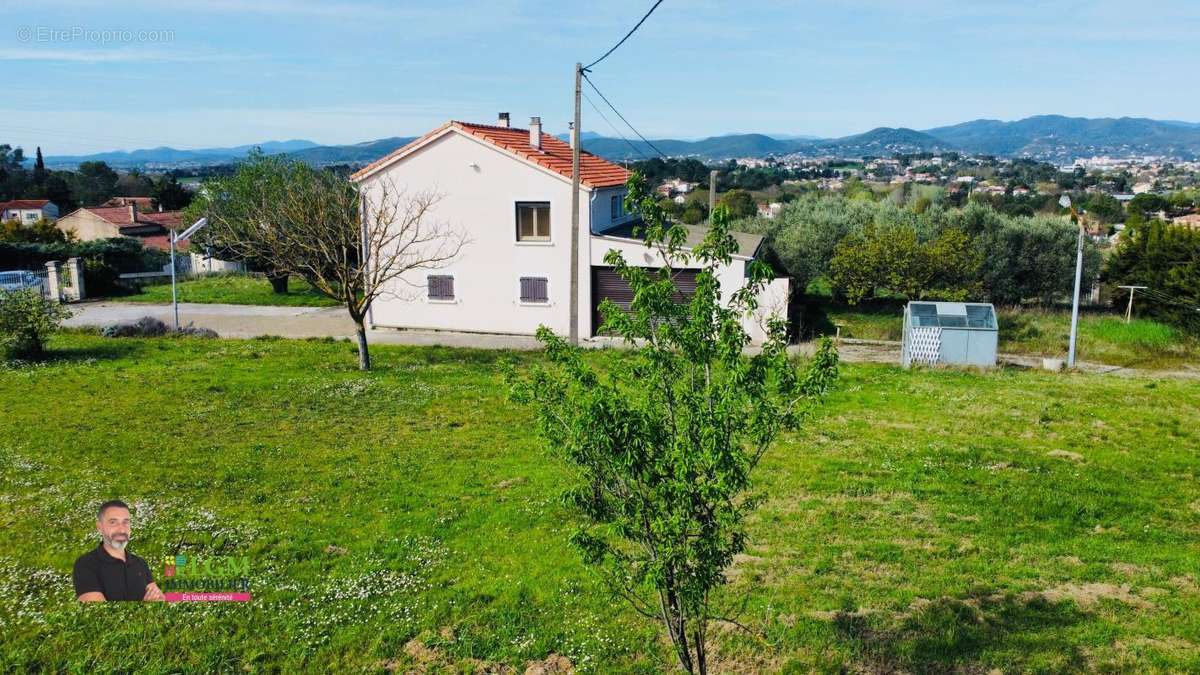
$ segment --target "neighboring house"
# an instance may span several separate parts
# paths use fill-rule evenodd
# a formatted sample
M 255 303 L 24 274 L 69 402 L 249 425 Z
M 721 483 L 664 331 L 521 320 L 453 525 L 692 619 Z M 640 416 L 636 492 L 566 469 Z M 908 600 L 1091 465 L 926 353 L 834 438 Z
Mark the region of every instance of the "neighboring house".
M 123 206 L 80 208 L 57 221 L 57 227 L 65 232 L 73 232 L 80 241 L 87 241 L 122 236 L 127 236 L 140 239 L 146 247 L 169 251 L 168 230 L 179 229 L 182 214 L 178 211 L 147 213 L 141 213 L 134 204 Z
M 157 205 L 156 200 L 152 197 L 140 197 L 118 196 L 110 199 L 100 206 L 104 207 L 125 206 L 136 205 L 139 211 L 146 213 L 160 210 Z
M 53 221 L 59 217 L 59 208 L 54 203 L 44 199 L 23 199 L 0 202 L 0 222 L 17 221 L 24 225 L 31 225 L 39 220 L 44 218 L 49 221 Z
M 439 270 L 412 270 L 374 301 L 369 320 L 373 327 L 411 328 L 529 335 L 543 324 L 562 336 L 570 333 L 571 145 L 541 131 L 540 118 L 533 118 L 529 128 L 510 128 L 505 114 L 497 126 L 451 121 L 352 175 L 351 179 L 360 185 L 366 201 L 378 203 L 382 191 L 435 192 L 442 196 L 429 217 L 465 233 L 469 240 L 458 257 Z M 653 268 L 661 265 L 661 258 L 632 233 L 638 220 L 623 209 L 627 170 L 584 151 L 580 160 L 579 306 L 578 331 L 581 337 L 593 336 L 599 323 L 596 309 L 605 297 L 628 308 L 631 290 L 603 260 L 610 248 L 621 251 L 630 264 Z M 736 233 L 739 250 L 718 273 L 725 296 L 745 284 L 746 264 L 756 256 L 762 236 Z M 783 311 L 788 281 L 777 280 L 761 303 L 764 310 Z M 676 282 L 683 290 L 695 284 L 695 268 L 677 271 Z M 763 338 L 758 317 L 746 319 L 746 326 L 755 340 Z M 689 227 L 688 246 L 702 239 L 704 228 Z
M 142 213 L 136 203 L 121 206 L 80 208 L 59 220 L 56 226 L 65 232 L 73 232 L 79 240 L 86 241 L 123 236 L 139 239 L 144 247 L 165 251 L 170 251 L 170 231 L 182 229 L 182 211 Z M 185 272 L 202 273 L 244 271 L 245 267 L 242 263 L 216 259 L 201 251 L 189 251 L 189 241 L 182 241 L 177 247 L 177 253 L 191 253 L 185 257 L 177 260 L 178 269 Z

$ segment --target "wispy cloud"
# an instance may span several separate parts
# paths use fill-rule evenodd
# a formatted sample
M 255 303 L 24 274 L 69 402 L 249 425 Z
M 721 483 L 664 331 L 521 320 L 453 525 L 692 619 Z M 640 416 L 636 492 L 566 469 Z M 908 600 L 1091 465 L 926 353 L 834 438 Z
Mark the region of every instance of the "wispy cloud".
M 172 50 L 135 48 L 129 49 L 74 50 L 50 48 L 26 47 L 24 48 L 0 48 L 0 61 L 30 61 L 89 64 L 100 64 L 130 62 L 150 63 L 148 62 L 174 63 L 220 62 L 249 60 L 262 57 L 255 55 L 237 55 L 225 53 L 201 53 L 176 51 Z

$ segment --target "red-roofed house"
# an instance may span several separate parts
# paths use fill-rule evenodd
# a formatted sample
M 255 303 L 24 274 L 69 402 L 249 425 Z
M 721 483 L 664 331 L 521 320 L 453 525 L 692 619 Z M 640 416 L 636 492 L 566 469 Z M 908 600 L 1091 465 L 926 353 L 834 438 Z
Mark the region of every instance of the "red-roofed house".
M 145 213 L 139 211 L 137 205 L 132 203 L 125 206 L 97 207 L 80 208 L 58 220 L 57 227 L 61 230 L 74 233 L 79 240 L 86 241 L 122 236 L 140 238 L 145 246 L 169 251 L 168 230 L 180 228 L 182 215 L 179 211 Z M 186 241 L 181 248 L 186 249 Z
M 169 231 L 184 229 L 181 211 L 173 211 L 144 213 L 139 211 L 137 202 L 124 206 L 80 208 L 59 220 L 56 225 L 61 230 L 74 233 L 79 240 L 86 241 L 122 236 L 132 237 L 140 240 L 144 247 L 165 251 L 170 251 Z M 244 271 L 245 267 L 242 263 L 212 258 L 203 251 L 194 251 L 187 255 L 177 258 L 178 270 L 195 274 L 221 272 Z M 177 251 L 187 253 L 189 249 L 188 241 L 179 242 Z M 165 269 L 170 270 L 169 264 Z
M 360 185 L 365 201 L 378 203 L 382 192 L 410 194 L 429 191 L 441 196 L 428 217 L 465 233 L 469 240 L 458 257 L 441 269 L 410 271 L 373 304 L 369 320 L 372 327 L 411 328 L 532 335 L 543 323 L 562 336 L 570 332 L 570 280 L 572 149 L 569 143 L 542 132 L 540 118 L 532 118 L 529 128 L 511 128 L 506 112 L 494 126 L 452 120 L 355 173 L 350 179 Z M 580 160 L 580 204 L 578 332 L 581 337 L 591 337 L 599 323 L 596 308 L 605 297 L 627 306 L 631 298 L 629 288 L 603 260 L 609 249 L 620 249 L 630 264 L 657 268 L 662 260 L 632 233 L 635 218 L 623 209 L 627 172 L 623 167 L 583 151 Z M 761 236 L 736 234 L 740 250 L 719 276 L 727 294 L 745 284 L 745 265 L 756 255 Z M 682 287 L 694 282 L 696 270 L 680 270 L 677 278 Z M 704 228 L 691 228 L 688 244 L 699 243 Z M 771 292 L 786 298 L 786 279 L 771 287 Z M 778 298 L 763 299 L 763 307 L 778 307 Z
M 17 221 L 24 225 L 30 225 L 43 218 L 52 221 L 59 216 L 59 208 L 54 203 L 44 199 L 23 199 L 0 202 L 0 222 Z

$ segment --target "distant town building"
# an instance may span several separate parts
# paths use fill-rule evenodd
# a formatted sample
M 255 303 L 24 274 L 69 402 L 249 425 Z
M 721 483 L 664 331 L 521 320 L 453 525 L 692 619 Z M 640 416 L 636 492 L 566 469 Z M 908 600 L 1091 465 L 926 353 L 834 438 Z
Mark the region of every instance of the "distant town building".
M 124 196 L 118 196 L 110 199 L 100 206 L 105 207 L 111 207 L 135 205 L 142 212 L 151 212 L 159 210 L 156 200 L 152 197 Z
M 773 220 L 783 207 L 782 203 L 776 202 L 772 202 L 768 204 L 758 204 L 757 206 L 758 216 Z
M 1200 213 L 1193 213 L 1173 218 L 1172 221 L 1174 224 L 1183 225 L 1192 229 L 1200 229 Z

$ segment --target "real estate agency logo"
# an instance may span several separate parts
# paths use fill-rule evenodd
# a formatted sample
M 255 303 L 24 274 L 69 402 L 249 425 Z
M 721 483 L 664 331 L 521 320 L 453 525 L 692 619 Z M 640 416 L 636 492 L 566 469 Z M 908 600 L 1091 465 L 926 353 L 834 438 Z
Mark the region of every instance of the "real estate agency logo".
M 205 602 L 224 601 L 245 602 L 251 599 L 249 581 L 251 561 L 249 556 L 203 556 L 181 554 L 165 557 L 163 561 L 163 591 L 168 602 Z

